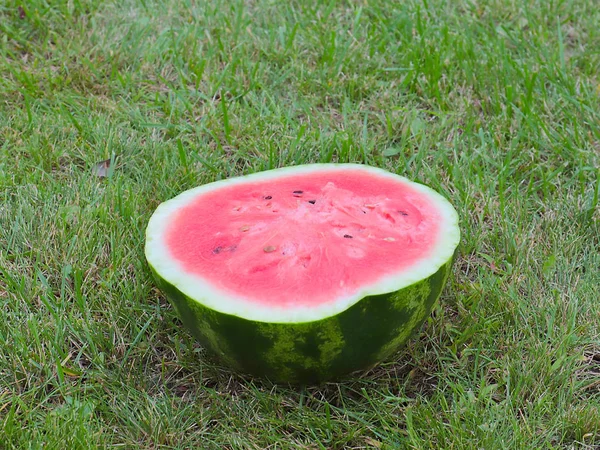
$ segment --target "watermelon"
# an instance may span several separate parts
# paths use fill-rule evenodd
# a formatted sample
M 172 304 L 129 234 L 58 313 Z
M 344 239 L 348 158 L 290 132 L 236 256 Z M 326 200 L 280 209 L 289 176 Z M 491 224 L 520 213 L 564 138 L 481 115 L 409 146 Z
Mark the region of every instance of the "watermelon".
M 457 212 L 444 197 L 427 187 L 381 169 L 359 164 L 312 164 L 277 169 L 219 181 L 193 188 L 159 205 L 149 221 L 146 233 L 145 255 L 158 286 L 166 293 L 182 322 L 209 352 L 236 371 L 281 382 L 311 383 L 337 379 L 357 370 L 365 370 L 388 358 L 404 344 L 429 315 L 447 280 L 460 236 Z

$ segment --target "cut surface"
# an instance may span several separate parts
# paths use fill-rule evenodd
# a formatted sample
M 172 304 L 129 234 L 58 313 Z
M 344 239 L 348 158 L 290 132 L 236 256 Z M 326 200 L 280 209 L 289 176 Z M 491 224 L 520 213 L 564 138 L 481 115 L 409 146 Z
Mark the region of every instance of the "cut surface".
M 445 199 L 430 189 L 379 169 L 364 166 L 327 164 L 291 167 L 209 184 L 186 192 L 159 206 L 148 227 L 146 253 L 149 262 L 158 273 L 184 293 L 215 310 L 259 321 L 298 322 L 321 319 L 346 309 L 366 294 L 378 294 L 400 289 L 433 274 L 451 258 L 459 238 L 456 213 Z
M 314 306 L 332 301 L 355 291 L 361 286 L 376 283 L 382 276 L 402 270 L 427 257 L 436 244 L 441 217 L 431 200 L 415 191 L 411 186 L 386 179 L 382 180 L 358 170 L 354 171 L 297 175 L 279 181 L 257 181 L 201 194 L 176 214 L 167 230 L 165 239 L 172 256 L 190 273 L 218 281 L 218 287 L 268 306 Z

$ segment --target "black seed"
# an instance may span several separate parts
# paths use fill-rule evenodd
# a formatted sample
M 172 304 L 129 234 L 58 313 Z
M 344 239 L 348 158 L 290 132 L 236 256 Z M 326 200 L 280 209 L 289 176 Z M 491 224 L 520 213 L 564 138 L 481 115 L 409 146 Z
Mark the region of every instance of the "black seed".
M 266 200 L 271 200 L 272 198 L 272 196 L 270 195 L 266 196 L 263 198 Z
M 346 234 L 342 237 L 347 238 L 352 238 L 354 237 L 348 234 Z
M 293 195 L 299 197 L 297 196 L 301 196 L 303 193 L 303 191 L 301 190 L 295 190 L 294 192 L 293 190 Z
M 214 249 L 213 250 L 213 254 L 218 254 L 224 249 L 220 246 L 219 246 Z
M 316 202 L 316 200 L 310 200 L 308 201 L 309 203 L 314 205 Z
M 396 211 L 401 215 L 404 216 L 408 216 L 408 213 L 404 211 L 400 210 Z

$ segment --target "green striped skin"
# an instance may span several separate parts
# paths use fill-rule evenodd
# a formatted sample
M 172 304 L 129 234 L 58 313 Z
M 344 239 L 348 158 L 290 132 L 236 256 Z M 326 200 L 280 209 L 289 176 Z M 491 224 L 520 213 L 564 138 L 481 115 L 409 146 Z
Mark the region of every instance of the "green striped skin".
M 367 369 L 390 356 L 399 349 L 422 324 L 429 315 L 445 284 L 451 269 L 451 260 L 430 277 L 396 292 L 366 297 L 341 313 L 318 321 L 299 323 L 272 323 L 253 321 L 209 309 L 197 301 L 188 297 L 153 271 L 159 287 L 165 292 L 184 324 L 209 352 L 217 356 L 221 361 L 239 372 L 267 378 L 273 381 L 297 384 L 310 384 L 339 378 L 354 371 Z

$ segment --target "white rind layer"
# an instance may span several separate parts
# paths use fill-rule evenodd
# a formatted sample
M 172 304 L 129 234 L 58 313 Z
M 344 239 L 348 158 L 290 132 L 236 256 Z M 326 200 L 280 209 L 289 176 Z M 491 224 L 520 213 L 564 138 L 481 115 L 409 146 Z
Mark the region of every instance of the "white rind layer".
M 451 204 L 442 196 L 430 188 L 379 168 L 357 164 L 311 164 L 276 169 L 210 183 L 185 191 L 172 199 L 160 204 L 150 219 L 146 232 L 145 254 L 148 262 L 159 275 L 187 296 L 216 311 L 260 322 L 296 323 L 320 320 L 340 313 L 367 296 L 394 292 L 416 283 L 434 274 L 452 258 L 460 239 L 460 232 L 457 213 Z M 424 193 L 435 204 L 442 217 L 442 224 L 439 236 L 429 255 L 409 268 L 384 277 L 378 282 L 364 286 L 356 292 L 326 304 L 308 307 L 304 306 L 280 308 L 258 304 L 254 301 L 235 296 L 212 285 L 198 275 L 186 272 L 182 266 L 172 257 L 163 239 L 171 217 L 177 210 L 193 201 L 198 195 L 227 186 L 323 171 L 346 171 L 349 170 L 360 170 L 377 176 L 384 177 L 408 184 L 414 189 Z

